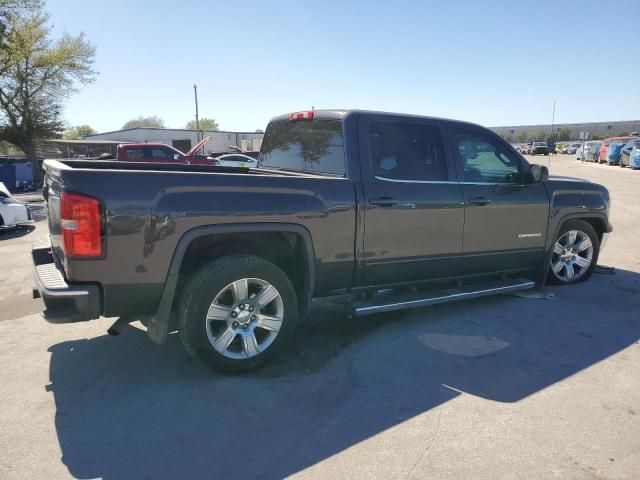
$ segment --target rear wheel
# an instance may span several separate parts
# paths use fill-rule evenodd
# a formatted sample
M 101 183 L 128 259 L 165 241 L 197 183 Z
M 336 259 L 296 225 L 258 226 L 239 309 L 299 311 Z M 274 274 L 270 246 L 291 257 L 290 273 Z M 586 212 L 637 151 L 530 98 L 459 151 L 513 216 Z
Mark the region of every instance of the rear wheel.
M 234 255 L 219 259 L 207 265 L 184 286 L 179 313 L 179 329 L 181 340 L 187 351 L 192 357 L 219 371 L 233 373 L 249 370 L 258 367 L 273 357 L 289 338 L 294 329 L 297 319 L 297 300 L 294 288 L 285 273 L 275 265 L 261 258 L 247 255 Z
M 580 220 L 569 220 L 561 228 L 553 249 L 548 282 L 552 284 L 573 284 L 588 280 L 597 262 L 600 244 L 599 238 L 593 227 L 587 222 Z

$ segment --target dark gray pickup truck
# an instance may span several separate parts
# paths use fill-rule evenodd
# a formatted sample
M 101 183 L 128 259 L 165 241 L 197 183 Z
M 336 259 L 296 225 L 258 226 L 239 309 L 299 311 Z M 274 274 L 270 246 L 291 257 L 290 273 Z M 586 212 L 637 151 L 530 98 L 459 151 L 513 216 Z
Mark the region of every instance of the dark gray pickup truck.
M 605 235 L 613 230 L 608 220 L 609 194 L 604 186 L 571 178 L 549 178 L 547 168 L 530 164 L 506 142 L 485 128 L 465 122 L 416 116 L 362 111 L 328 110 L 300 112 L 274 118 L 267 127 L 257 169 L 96 161 L 45 161 L 45 197 L 47 201 L 50 241 L 33 247 L 37 291 L 47 307 L 42 315 L 51 322 L 73 322 L 108 317 L 120 317 L 110 330 L 113 334 L 130 321 L 141 320 L 153 341 L 163 343 L 169 331 L 178 331 L 188 353 L 216 369 L 242 371 L 263 363 L 283 346 L 314 298 L 340 294 L 349 297 L 351 315 L 365 315 L 542 286 L 547 281 L 564 284 L 586 281 L 595 266 Z

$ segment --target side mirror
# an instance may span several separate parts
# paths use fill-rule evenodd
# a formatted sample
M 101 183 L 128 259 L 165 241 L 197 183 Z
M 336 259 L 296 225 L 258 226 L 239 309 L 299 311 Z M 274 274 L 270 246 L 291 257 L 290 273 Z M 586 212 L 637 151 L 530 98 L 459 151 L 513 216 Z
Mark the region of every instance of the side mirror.
M 177 161 L 181 160 L 181 156 L 178 154 L 174 154 L 174 160 Z
M 537 183 L 544 182 L 548 180 L 549 176 L 548 168 L 545 166 L 534 164 L 530 165 L 530 173 L 533 181 Z

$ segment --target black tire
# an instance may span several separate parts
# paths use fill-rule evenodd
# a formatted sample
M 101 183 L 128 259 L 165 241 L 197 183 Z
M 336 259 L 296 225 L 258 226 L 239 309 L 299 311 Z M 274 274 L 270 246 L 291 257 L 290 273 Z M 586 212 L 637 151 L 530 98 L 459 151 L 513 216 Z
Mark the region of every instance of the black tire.
M 265 259 L 248 255 L 231 255 L 216 260 L 206 265 L 187 282 L 181 295 L 178 321 L 180 338 L 187 352 L 195 359 L 220 372 L 227 373 L 238 373 L 256 368 L 273 358 L 288 340 L 295 329 L 298 313 L 297 299 L 295 289 L 286 274 L 278 267 Z M 280 329 L 272 343 L 254 356 L 240 359 L 228 358 L 213 348 L 207 333 L 207 325 L 205 319 L 210 306 L 216 296 L 232 283 L 243 278 L 264 280 L 275 287 L 281 298 L 284 312 Z
M 561 227 L 556 238 L 556 242 L 568 232 L 574 230 L 582 232 L 588 236 L 593 247 L 593 252 L 591 262 L 585 272 L 578 277 L 568 281 L 564 281 L 557 277 L 552 270 L 552 265 L 550 265 L 547 277 L 547 284 L 564 285 L 579 283 L 587 280 L 591 275 L 597 263 L 599 254 L 600 244 L 600 240 L 598 235 L 592 225 L 585 221 L 581 220 L 567 220 Z M 553 262 L 555 255 L 552 255 L 551 264 Z

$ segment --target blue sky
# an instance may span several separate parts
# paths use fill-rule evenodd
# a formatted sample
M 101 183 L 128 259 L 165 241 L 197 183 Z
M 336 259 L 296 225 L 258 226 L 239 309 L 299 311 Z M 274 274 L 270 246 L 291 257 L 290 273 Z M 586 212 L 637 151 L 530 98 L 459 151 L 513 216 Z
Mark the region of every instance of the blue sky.
M 140 115 L 159 115 L 169 127 L 181 127 L 194 116 L 192 84 L 199 84 L 200 115 L 216 118 L 222 129 L 251 131 L 264 127 L 273 115 L 310 108 L 361 108 L 458 118 L 490 126 L 521 124 L 550 123 L 553 99 L 557 101 L 556 122 L 627 120 L 640 118 L 639 1 L 401 1 L 380 2 L 374 1 L 200 1 L 48 0 L 47 4 L 55 34 L 64 31 L 74 34 L 84 31 L 97 48 L 96 67 L 100 73 L 95 83 L 84 88 L 68 102 L 64 116 L 70 125 L 89 124 L 101 132 L 120 128 L 128 119 Z

